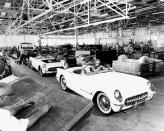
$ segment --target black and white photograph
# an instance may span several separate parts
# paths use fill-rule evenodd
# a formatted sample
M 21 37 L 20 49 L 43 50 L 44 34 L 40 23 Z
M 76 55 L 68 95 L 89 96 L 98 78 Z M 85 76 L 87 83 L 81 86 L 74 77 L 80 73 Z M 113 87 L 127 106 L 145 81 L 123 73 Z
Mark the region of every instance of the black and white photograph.
M 164 131 L 164 0 L 0 0 L 0 131 Z

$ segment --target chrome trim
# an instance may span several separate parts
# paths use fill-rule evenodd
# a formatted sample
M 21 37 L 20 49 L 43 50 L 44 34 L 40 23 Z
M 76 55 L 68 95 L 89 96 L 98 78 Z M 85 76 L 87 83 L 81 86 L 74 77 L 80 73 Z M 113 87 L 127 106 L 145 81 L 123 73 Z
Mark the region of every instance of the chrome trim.
M 127 98 L 125 101 L 125 106 L 127 106 L 136 105 L 137 103 L 141 103 L 145 101 L 146 99 L 147 97 L 148 99 L 148 92 L 144 92 L 144 93 L 131 97 Z

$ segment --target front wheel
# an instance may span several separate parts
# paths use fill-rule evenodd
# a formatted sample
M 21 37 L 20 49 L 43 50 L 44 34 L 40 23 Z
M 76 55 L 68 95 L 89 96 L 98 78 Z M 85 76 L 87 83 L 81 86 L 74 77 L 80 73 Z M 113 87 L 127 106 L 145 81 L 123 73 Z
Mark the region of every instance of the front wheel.
M 66 62 L 64 62 L 63 68 L 66 69 L 68 68 L 68 63 Z
M 99 93 L 96 98 L 96 104 L 99 110 L 105 115 L 109 115 L 110 114 L 112 110 L 110 101 L 106 94 L 102 92 L 103 93 Z
M 66 91 L 68 89 L 66 84 L 66 80 L 65 80 L 64 76 L 62 76 L 60 82 L 62 90 Z
M 42 72 L 42 68 L 39 69 L 39 74 L 42 76 L 46 75 Z

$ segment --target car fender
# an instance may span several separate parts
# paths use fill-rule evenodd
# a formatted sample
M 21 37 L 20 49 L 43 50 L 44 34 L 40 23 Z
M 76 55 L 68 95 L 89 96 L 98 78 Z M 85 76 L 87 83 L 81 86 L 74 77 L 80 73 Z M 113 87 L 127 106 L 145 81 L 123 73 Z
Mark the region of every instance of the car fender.
M 120 104 L 120 102 L 116 101 L 116 100 L 114 96 L 114 90 L 109 91 L 108 89 L 108 91 L 104 90 L 97 90 L 92 93 L 93 95 L 92 96 L 92 100 L 96 99 L 95 98 L 98 94 L 98 93 L 102 92 L 106 94 L 108 97 L 112 105 L 113 104 Z
M 58 82 L 60 82 L 61 75 L 62 76 L 64 76 L 63 69 L 59 68 L 57 68 L 56 79 L 57 77 Z

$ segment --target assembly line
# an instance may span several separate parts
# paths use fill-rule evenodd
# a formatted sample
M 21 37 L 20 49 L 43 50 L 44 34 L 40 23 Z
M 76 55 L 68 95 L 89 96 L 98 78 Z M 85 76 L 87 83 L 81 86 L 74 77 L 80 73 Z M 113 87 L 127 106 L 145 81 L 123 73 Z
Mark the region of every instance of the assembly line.
M 143 107 L 143 102 L 149 104 L 159 92 L 156 92 L 156 87 L 154 83 L 150 80 L 145 79 L 148 76 L 144 76 L 145 78 L 141 78 L 142 73 L 136 74 L 140 76 L 130 75 L 132 73 L 127 71 L 128 75 L 117 71 L 110 63 L 104 65 L 100 64 L 100 60 L 96 59 L 94 55 L 82 55 L 87 59 L 83 59 L 82 65 L 77 64 L 70 68 L 64 58 L 61 62 L 56 60 L 57 56 L 52 56 L 49 54 L 44 54 L 40 53 L 34 57 L 30 56 L 28 61 L 24 62 L 19 62 L 20 58 L 16 59 L 14 58 L 15 54 L 9 54 L 13 57 L 7 57 L 8 64 L 10 65 L 13 72 L 11 76 L 10 74 L 1 81 L 12 83 L 12 82 L 17 83 L 21 82 L 27 86 L 22 88 L 22 94 L 25 90 L 27 98 L 22 98 L 24 102 L 19 102 L 11 103 L 16 105 L 15 108 L 11 108 L 11 112 L 17 112 L 18 109 L 31 108 L 31 103 L 35 105 L 46 105 L 48 102 L 51 106 L 50 114 L 55 112 L 51 112 L 52 108 L 56 108 L 60 107 L 61 109 L 65 108 L 69 109 L 68 105 L 63 107 L 60 106 L 60 103 L 67 104 L 70 102 L 75 105 L 74 101 L 78 101 L 79 107 L 77 107 L 77 102 L 74 110 L 78 109 L 79 113 L 75 114 L 80 118 L 75 117 L 71 117 L 69 121 L 73 120 L 74 124 L 64 124 L 64 121 L 62 123 L 66 126 L 63 126 L 63 129 L 67 129 L 78 128 L 76 126 L 80 121 L 78 120 L 82 117 L 82 121 L 93 115 L 92 114 L 91 107 L 93 106 L 99 114 L 109 115 L 115 115 L 114 111 L 115 112 L 122 112 L 122 110 L 126 110 L 131 107 L 140 108 L 140 103 Z M 32 89 L 36 94 L 31 95 L 27 93 L 31 89 L 27 89 L 29 83 L 33 89 L 33 85 L 37 90 Z M 118 61 L 125 60 L 121 62 L 127 62 L 127 56 L 121 55 L 118 57 Z M 41 87 L 45 85 L 46 87 L 42 88 L 35 87 L 35 81 L 38 81 Z M 58 129 L 60 124 L 55 123 L 50 129 L 53 128 Z M 85 118 L 83 116 L 89 111 L 90 115 Z M 50 68 L 54 68 L 53 72 L 48 72 Z M 63 97 L 62 93 L 66 92 L 68 94 Z M 141 62 L 145 60 L 141 60 L 148 57 L 144 56 L 140 61 Z M 41 67 L 45 75 L 39 70 Z M 14 105 L 4 107 L 8 109 Z M 70 116 L 65 112 L 65 117 Z M 34 125 L 34 129 L 39 130 L 42 126 L 36 129 Z M 60 115 L 56 119 L 62 119 Z M 73 92 L 73 98 L 70 98 L 69 94 L 71 97 Z M 79 108 L 82 104 L 84 108 Z M 85 54 L 85 50 L 81 53 Z M 156 73 L 157 77 L 160 73 Z M 19 94 L 19 99 L 22 99 Z M 152 69 L 150 67 L 150 74 Z M 71 107 L 70 113 L 73 109 Z M 48 123 L 42 123 L 43 125 Z M 77 55 L 75 55 L 78 59 Z M 162 72 L 162 68 L 160 68 Z M 23 78 L 19 78 L 23 76 Z M 7 81 L 6 79 L 9 77 Z M 75 123 L 75 127 L 73 126 Z M 47 87 L 49 86 L 52 88 Z
M 0 0 L 0 131 L 164 131 L 164 65 L 164 0 Z

